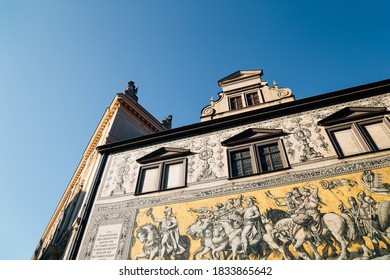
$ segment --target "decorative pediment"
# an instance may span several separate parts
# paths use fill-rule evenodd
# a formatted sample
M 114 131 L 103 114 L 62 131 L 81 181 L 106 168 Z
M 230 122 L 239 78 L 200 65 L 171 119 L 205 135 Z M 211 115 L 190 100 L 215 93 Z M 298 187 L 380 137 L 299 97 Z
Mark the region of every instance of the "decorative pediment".
M 263 72 L 262 70 L 239 70 L 241 71 L 237 71 L 223 78 L 218 81 L 218 85 L 222 87 L 223 85 L 231 82 L 235 82 L 239 80 L 242 80 L 247 78 L 258 77 L 260 78 L 262 76 Z
M 318 122 L 318 125 L 327 126 L 350 121 L 376 116 L 383 115 L 388 113 L 386 107 L 346 107 L 329 116 Z
M 251 128 L 253 129 L 248 129 L 222 142 L 222 146 L 233 146 L 248 143 L 254 142 L 271 138 L 281 137 L 281 136 L 285 135 L 281 129 L 271 129 Z
M 192 153 L 189 149 L 173 148 L 167 147 L 163 147 L 161 148 L 157 150 L 138 159 L 137 160 L 138 163 L 143 164 L 159 161 L 164 160 L 186 156 Z

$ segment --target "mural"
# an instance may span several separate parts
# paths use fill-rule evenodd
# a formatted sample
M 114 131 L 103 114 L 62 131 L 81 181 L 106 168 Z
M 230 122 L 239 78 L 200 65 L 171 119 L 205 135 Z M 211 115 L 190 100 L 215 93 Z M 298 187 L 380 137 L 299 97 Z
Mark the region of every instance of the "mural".
M 176 203 L 139 209 L 136 219 L 133 239 L 130 255 L 130 259 L 212 259 L 217 260 L 246 259 L 367 259 L 388 258 L 390 254 L 390 195 L 389 188 L 390 176 L 388 167 L 330 178 L 315 180 L 297 184 L 250 191 L 200 200 Z

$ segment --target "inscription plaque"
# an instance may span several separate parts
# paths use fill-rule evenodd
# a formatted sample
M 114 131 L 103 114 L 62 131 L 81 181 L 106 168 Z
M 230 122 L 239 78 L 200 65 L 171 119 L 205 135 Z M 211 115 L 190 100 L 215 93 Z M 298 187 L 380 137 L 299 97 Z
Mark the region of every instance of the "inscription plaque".
M 94 246 L 92 252 L 91 256 L 91 260 L 114 260 L 116 256 L 119 238 L 121 232 L 122 224 L 116 224 L 114 225 L 108 225 L 100 226 L 98 230 Z

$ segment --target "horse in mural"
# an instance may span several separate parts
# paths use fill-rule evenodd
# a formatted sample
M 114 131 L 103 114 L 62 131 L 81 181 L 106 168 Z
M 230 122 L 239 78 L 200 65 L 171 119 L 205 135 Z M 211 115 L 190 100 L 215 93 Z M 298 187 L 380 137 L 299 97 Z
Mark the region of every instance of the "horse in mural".
M 259 232 L 250 238 L 248 246 L 249 252 L 243 252 L 242 235 L 243 230 L 242 227 L 234 227 L 230 220 L 220 220 L 215 222 L 214 231 L 214 236 L 219 236 L 224 233 L 228 239 L 232 254 L 232 260 L 243 259 L 248 259 L 250 255 L 253 255 L 253 258 L 258 259 L 263 258 L 267 259 L 271 252 L 271 250 L 267 243 L 263 241 L 262 234 L 261 236 Z
M 210 221 L 203 219 L 196 219 L 198 220 L 187 228 L 187 232 L 193 240 L 200 240 L 200 246 L 194 253 L 192 257 L 194 261 L 199 253 L 201 259 L 205 259 L 207 253 L 211 259 L 245 259 L 248 257 L 243 251 L 241 238 L 242 228 L 233 226 L 229 220 L 216 220 Z M 250 239 L 249 246 L 250 254 L 254 255 L 254 258 L 267 258 L 271 252 L 271 250 L 267 244 L 263 242 L 261 236 L 257 235 Z
M 205 259 L 205 255 L 208 254 L 211 259 L 245 259 L 249 257 L 243 252 L 241 236 L 242 232 L 242 228 L 233 226 L 230 220 L 216 220 L 210 221 L 206 219 L 199 218 L 196 222 L 187 228 L 187 232 L 193 240 L 200 240 L 201 245 L 193 254 L 192 258 L 195 259 L 199 253 L 201 259 Z M 257 235 L 250 239 L 249 246 L 250 254 L 252 254 L 254 258 L 267 258 L 271 252 L 269 247 L 262 239 L 260 235 Z
M 154 260 L 157 256 L 158 258 L 160 253 L 161 248 L 160 243 L 161 239 L 160 235 L 156 226 L 152 224 L 146 224 L 142 226 L 136 231 L 136 235 L 140 242 L 144 244 L 143 247 L 143 252 L 139 254 L 135 255 L 134 259 L 136 260 L 140 258 L 146 258 L 150 260 Z
M 192 259 L 196 260 L 196 258 L 199 253 L 201 259 L 206 259 L 206 254 L 208 254 L 211 260 L 220 259 L 226 259 L 231 251 L 229 241 L 225 233 L 221 231 L 217 228 L 215 228 L 215 224 L 207 219 L 199 218 L 196 222 L 188 227 L 186 231 L 191 237 L 194 240 L 200 240 L 201 245 L 193 254 Z
M 143 245 L 143 252 L 139 254 L 135 255 L 134 259 L 136 260 L 141 258 L 145 258 L 150 260 L 154 260 L 155 258 L 168 260 L 172 257 L 176 260 L 187 260 L 189 257 L 189 250 L 191 241 L 189 237 L 184 235 L 180 235 L 179 240 L 179 244 L 185 248 L 184 252 L 180 254 L 174 254 L 170 252 L 165 251 L 164 255 L 162 255 L 161 234 L 159 230 L 155 225 L 149 223 L 140 227 L 136 232 L 137 237 Z
M 356 236 L 355 228 L 352 220 L 348 221 L 346 217 L 332 212 L 322 214 L 321 217 L 322 230 L 320 234 L 321 240 L 325 245 L 322 251 L 322 257 L 317 250 L 317 246 L 313 242 L 312 235 L 305 225 L 297 223 L 295 219 L 291 217 L 287 217 L 287 212 L 285 218 L 281 218 L 279 214 L 279 218 L 275 218 L 275 212 L 284 212 L 283 210 L 273 209 L 268 209 L 263 215 L 263 219 L 271 225 L 274 241 L 279 240 L 286 244 L 292 243 L 294 251 L 295 251 L 301 259 L 310 259 L 310 256 L 303 246 L 306 243 L 314 254 L 315 259 L 328 258 L 328 250 L 331 251 L 330 257 L 336 256 L 336 249 L 333 244 L 335 240 L 339 246 L 341 251 L 337 259 L 348 259 L 349 257 L 348 246 L 352 240 L 352 236 Z M 364 252 L 363 256 L 367 258 L 371 255 L 371 251 L 366 245 L 362 237 L 358 238 L 355 238 L 354 241 L 360 244 Z
M 274 224 L 278 221 L 286 218 L 290 218 L 290 215 L 286 212 L 282 210 L 276 209 L 269 209 L 261 215 L 261 219 L 265 229 L 265 232 L 263 236 L 263 239 L 276 254 L 281 254 L 283 258 L 287 260 L 290 259 L 294 259 L 293 255 L 288 248 L 292 241 L 290 240 L 283 242 L 273 236 L 275 232 L 274 228 Z

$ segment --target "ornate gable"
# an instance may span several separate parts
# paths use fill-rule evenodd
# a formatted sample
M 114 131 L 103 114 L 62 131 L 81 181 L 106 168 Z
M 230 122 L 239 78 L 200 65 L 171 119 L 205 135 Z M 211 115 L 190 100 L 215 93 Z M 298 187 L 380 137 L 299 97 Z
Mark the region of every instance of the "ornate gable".
M 287 88 L 280 88 L 276 82 L 273 83 L 273 87 L 268 87 L 268 82 L 261 79 L 263 72 L 262 70 L 241 70 L 233 73 L 218 81 L 218 85 L 223 89 L 218 95 L 219 96 L 218 100 L 210 99 L 210 104 L 202 109 L 201 116 L 201 121 L 205 121 L 242 113 L 279 104 L 282 103 L 294 101 L 291 89 Z

